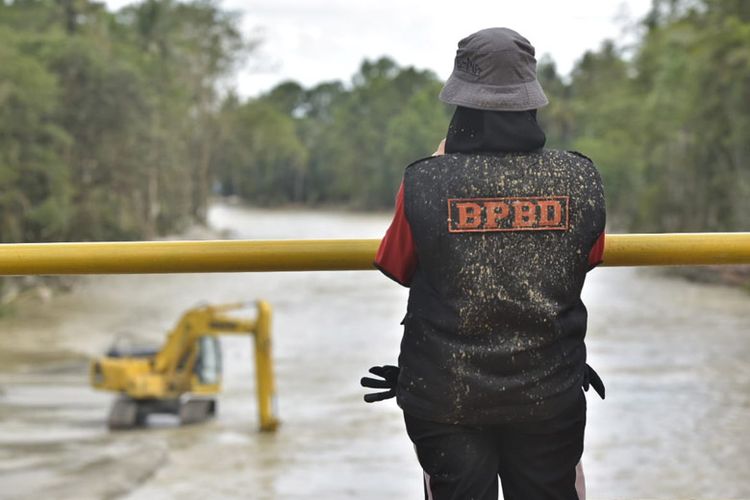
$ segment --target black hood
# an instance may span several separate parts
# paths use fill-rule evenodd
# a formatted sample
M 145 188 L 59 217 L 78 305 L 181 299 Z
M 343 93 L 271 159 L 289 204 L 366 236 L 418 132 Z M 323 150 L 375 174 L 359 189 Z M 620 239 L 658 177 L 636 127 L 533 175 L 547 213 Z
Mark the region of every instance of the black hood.
M 527 152 L 544 148 L 546 137 L 536 120 L 536 110 L 514 112 L 506 111 L 490 111 L 467 108 L 458 106 L 451 121 L 446 137 L 445 153 L 505 152 Z

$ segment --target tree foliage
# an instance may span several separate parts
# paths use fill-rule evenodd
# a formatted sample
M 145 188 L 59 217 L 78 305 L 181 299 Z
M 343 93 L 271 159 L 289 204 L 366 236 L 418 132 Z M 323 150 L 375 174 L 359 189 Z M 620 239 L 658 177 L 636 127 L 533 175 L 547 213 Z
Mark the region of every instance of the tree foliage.
M 641 23 L 641 38 L 634 46 L 622 47 L 609 40 L 581 57 L 568 77 L 561 76 L 549 56 L 540 59 L 538 75 L 551 101 L 539 114 L 550 147 L 577 150 L 591 157 L 601 169 L 607 191 L 610 219 L 618 228 L 650 231 L 747 230 L 750 197 L 750 7 L 742 0 L 654 0 L 652 10 Z M 259 130 L 278 127 L 278 136 L 268 132 L 268 147 L 276 148 L 287 143 L 296 160 L 307 159 L 282 175 L 289 187 L 281 188 L 250 160 L 222 163 L 218 174 L 227 192 L 243 195 L 253 202 L 336 202 L 362 207 L 390 206 L 405 164 L 431 153 L 446 131 L 451 111 L 436 100 L 441 84 L 433 73 L 399 67 L 387 57 L 376 61 L 365 61 L 348 86 L 336 81 L 308 90 L 290 81 L 241 106 L 268 104 L 296 125 L 276 120 L 246 121 L 233 132 L 249 139 L 258 137 Z M 231 188 L 242 177 L 258 188 L 251 192 Z M 253 142 L 253 152 L 261 157 L 262 143 Z
M 230 72 L 246 46 L 236 27 L 236 20 L 209 0 L 196 0 L 184 3 L 167 0 L 147 0 L 111 14 L 100 3 L 87 0 L 0 0 L 0 184 L 0 238 L 1 242 L 143 238 L 181 228 L 188 221 L 203 218 L 210 188 L 218 131 L 215 114 L 220 102 L 216 83 Z
M 598 51 L 588 53 L 577 63 L 569 83 L 547 87 L 551 100 L 556 103 L 542 118 L 562 147 L 577 149 L 591 156 L 602 170 L 611 211 L 622 226 L 645 231 L 692 231 L 747 230 L 750 204 L 750 9 L 747 2 L 739 0 L 654 0 L 651 13 L 642 21 L 643 36 L 630 57 L 624 57 L 623 50 L 608 41 Z M 552 70 L 547 79 L 560 79 Z
M 384 57 L 374 61 L 364 61 L 348 87 L 339 82 L 323 83 L 307 91 L 295 82 L 284 82 L 263 96 L 226 110 L 233 125 L 221 149 L 236 152 L 244 148 L 244 154 L 235 155 L 218 166 L 219 179 L 224 193 L 243 196 L 255 203 L 337 203 L 363 208 L 391 206 L 405 165 L 415 159 L 431 154 L 443 136 L 450 116 L 448 108 L 438 103 L 435 97 L 441 86 L 433 72 L 399 67 L 389 58 Z
M 400 66 L 388 57 L 364 61 L 350 82 L 330 81 L 308 88 L 289 80 L 258 97 L 244 100 L 231 92 L 222 96 L 217 89 L 251 45 L 240 36 L 236 19 L 211 0 L 146 0 L 114 12 L 91 0 L 0 0 L 0 225 L 2 242 L 142 238 L 181 228 L 186 222 L 203 219 L 211 192 L 238 196 L 254 204 L 337 204 L 363 208 L 390 207 L 405 164 L 432 153 L 448 127 L 451 110 L 436 99 L 442 83 L 432 72 Z M 656 231 L 747 230 L 750 195 L 750 5 L 743 0 L 654 0 L 651 12 L 642 20 L 639 42 L 625 48 L 610 40 L 582 56 L 569 76 L 560 75 L 550 57 L 542 57 L 537 71 L 551 103 L 538 114 L 551 147 L 578 150 L 594 159 L 604 177 L 611 217 L 619 228 Z

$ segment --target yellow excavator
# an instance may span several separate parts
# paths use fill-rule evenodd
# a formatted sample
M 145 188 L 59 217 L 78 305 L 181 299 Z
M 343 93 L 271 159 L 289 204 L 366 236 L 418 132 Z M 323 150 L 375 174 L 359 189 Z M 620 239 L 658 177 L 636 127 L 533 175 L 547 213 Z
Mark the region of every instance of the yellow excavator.
M 109 413 L 108 424 L 111 429 L 128 429 L 145 425 L 149 413 L 167 413 L 177 415 L 182 425 L 201 422 L 215 415 L 217 406 L 214 396 L 221 390 L 221 353 L 217 336 L 226 334 L 254 336 L 259 417 L 261 431 L 274 431 L 278 425 L 275 407 L 275 393 L 271 352 L 271 306 L 262 300 L 255 304 L 257 311 L 255 319 L 228 315 L 228 311 L 248 308 L 247 303 L 199 306 L 186 311 L 168 335 L 160 350 L 126 349 L 115 346 L 103 357 L 92 361 L 90 367 L 90 381 L 93 388 L 120 393 Z

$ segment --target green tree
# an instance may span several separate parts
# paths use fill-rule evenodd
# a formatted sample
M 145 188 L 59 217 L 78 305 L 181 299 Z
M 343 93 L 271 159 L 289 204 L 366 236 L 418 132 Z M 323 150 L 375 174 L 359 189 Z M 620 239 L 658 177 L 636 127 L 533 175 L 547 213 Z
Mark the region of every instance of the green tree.
M 85 0 L 18 0 L 0 3 L 0 112 L 1 180 L 4 190 L 0 211 L 4 239 L 35 241 L 42 239 L 112 239 L 148 237 L 178 229 L 190 221 L 204 219 L 219 128 L 219 84 L 249 47 L 237 31 L 237 18 L 209 0 L 179 2 L 168 0 L 147 0 L 111 14 L 102 3 Z
M 62 159 L 64 148 L 71 138 L 51 120 L 57 105 L 57 90 L 55 78 L 44 66 L 17 48 L 24 41 L 0 25 L 0 124 L 0 240 L 5 242 L 38 241 L 44 239 L 59 239 L 65 237 L 69 224 L 72 185 Z
M 441 104 L 436 97 L 443 86 L 435 79 L 413 94 L 403 107 L 388 123 L 383 151 L 384 162 L 382 166 L 384 175 L 378 199 L 384 202 L 393 197 L 406 165 L 418 159 L 431 155 L 445 136 L 452 113 L 452 107 Z
M 301 202 L 304 198 L 307 152 L 297 135 L 294 120 L 268 103 L 260 101 L 247 103 L 237 107 L 227 107 L 225 110 L 227 127 L 232 131 L 221 145 L 219 177 L 224 194 L 235 194 L 259 204 L 267 204 L 281 202 Z

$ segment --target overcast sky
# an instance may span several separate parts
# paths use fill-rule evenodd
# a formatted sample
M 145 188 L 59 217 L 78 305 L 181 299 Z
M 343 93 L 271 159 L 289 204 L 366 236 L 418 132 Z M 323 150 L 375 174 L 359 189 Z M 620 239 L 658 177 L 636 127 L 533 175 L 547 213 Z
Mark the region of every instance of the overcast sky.
M 611 38 L 622 44 L 632 40 L 635 22 L 647 13 L 652 0 L 453 0 L 223 0 L 221 4 L 224 8 L 241 12 L 243 30 L 248 36 L 262 39 L 262 43 L 240 71 L 236 83 L 241 95 L 252 96 L 267 90 L 283 80 L 292 79 L 307 87 L 322 81 L 337 79 L 348 82 L 364 58 L 376 58 L 386 54 L 402 65 L 413 65 L 421 69 L 431 69 L 444 79 L 451 72 L 457 40 L 480 29 L 496 26 L 509 27 L 519 32 L 535 45 L 538 57 L 548 52 L 556 62 L 560 72 L 567 75 L 576 60 L 588 49 L 596 49 L 604 39 Z M 124 0 L 106 0 L 112 9 L 132 2 Z

